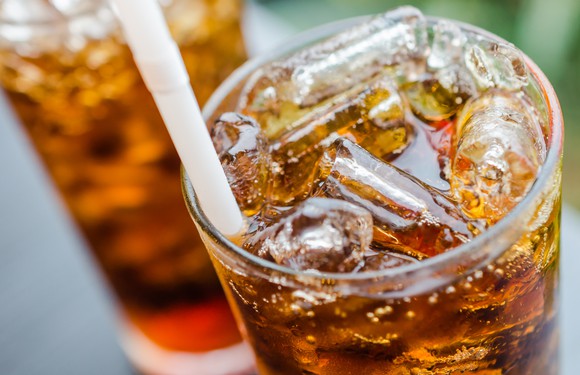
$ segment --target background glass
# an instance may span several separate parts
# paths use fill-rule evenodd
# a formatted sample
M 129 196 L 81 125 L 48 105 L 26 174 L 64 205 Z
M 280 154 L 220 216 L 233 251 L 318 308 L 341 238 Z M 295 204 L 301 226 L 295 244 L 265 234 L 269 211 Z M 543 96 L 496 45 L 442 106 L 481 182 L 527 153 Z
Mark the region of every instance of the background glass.
M 179 183 L 179 161 L 151 97 L 141 80 L 130 53 L 123 41 L 115 16 L 105 0 L 74 1 L 2 0 L 0 4 L 0 81 L 34 145 L 41 156 L 69 208 L 89 242 L 120 304 L 124 333 L 123 342 L 131 359 L 144 369 L 178 374 L 189 359 L 195 361 L 195 373 L 223 373 L 228 366 L 241 370 L 250 363 L 210 262 L 183 206 Z M 181 49 L 198 98 L 202 104 L 214 89 L 245 57 L 240 25 L 241 2 L 237 0 L 162 0 L 171 30 Z M 203 364 L 201 354 L 234 346 L 228 353 L 228 361 L 216 364 L 214 353 L 208 363 Z

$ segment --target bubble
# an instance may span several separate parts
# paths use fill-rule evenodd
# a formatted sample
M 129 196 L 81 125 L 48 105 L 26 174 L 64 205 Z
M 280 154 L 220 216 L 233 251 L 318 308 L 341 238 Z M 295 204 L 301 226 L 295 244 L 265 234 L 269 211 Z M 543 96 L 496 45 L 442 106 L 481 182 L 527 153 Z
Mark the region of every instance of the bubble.
M 380 307 L 376 309 L 374 313 L 378 316 L 381 317 L 383 316 L 392 314 L 394 310 L 393 311 L 393 307 L 389 306 L 383 306 L 385 307 Z
M 434 305 L 438 302 L 438 294 L 436 293 L 430 296 L 429 296 L 428 300 L 429 304 Z

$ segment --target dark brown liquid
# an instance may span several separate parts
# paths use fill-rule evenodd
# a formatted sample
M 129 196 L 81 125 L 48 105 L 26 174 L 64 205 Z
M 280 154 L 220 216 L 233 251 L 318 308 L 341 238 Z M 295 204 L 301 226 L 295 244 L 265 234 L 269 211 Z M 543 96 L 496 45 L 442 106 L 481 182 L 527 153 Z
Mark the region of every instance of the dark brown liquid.
M 555 314 L 557 301 L 553 292 L 557 285 L 557 274 L 553 269 L 541 273 L 529 257 L 523 255 L 513 259 L 502 267 L 496 266 L 484 269 L 462 282 L 431 293 L 407 298 L 383 299 L 352 296 L 337 297 L 336 301 L 316 304 L 299 299 L 292 288 L 280 288 L 272 283 L 260 282 L 253 288 L 261 295 L 276 295 L 277 303 L 250 303 L 256 301 L 245 291 L 230 294 L 246 324 L 249 339 L 256 349 L 260 371 L 264 374 L 528 374 L 557 374 L 557 319 Z M 227 274 L 237 282 L 239 278 Z
M 19 57 L 14 51 L 1 51 L 2 64 L 0 72 L 9 97 L 72 213 L 89 242 L 128 319 L 142 333 L 154 343 L 169 350 L 198 352 L 226 347 L 241 340 L 211 263 L 184 207 L 180 186 L 180 162 L 152 99 L 140 78 L 128 48 L 113 35 L 106 39 L 93 41 L 77 54 L 64 51 L 48 52 L 34 58 Z M 203 104 L 218 84 L 246 58 L 239 24 L 240 4 L 235 0 L 223 2 L 209 1 L 182 1 L 167 13 L 171 28 L 181 48 L 198 100 Z M 31 67 L 41 73 L 40 80 L 32 85 L 28 79 Z M 203 2 L 208 14 L 196 24 L 191 21 L 200 11 Z M 88 68 L 94 60 L 104 58 L 108 61 L 92 69 Z

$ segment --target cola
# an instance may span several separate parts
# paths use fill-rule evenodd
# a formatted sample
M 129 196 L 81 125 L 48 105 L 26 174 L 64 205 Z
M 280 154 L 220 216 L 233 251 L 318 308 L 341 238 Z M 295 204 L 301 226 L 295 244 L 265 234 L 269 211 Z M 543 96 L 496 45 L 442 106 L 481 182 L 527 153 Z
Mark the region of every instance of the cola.
M 548 84 L 530 61 L 512 45 L 484 32 L 444 20 L 426 18 L 414 7 L 402 7 L 261 65 L 247 67 L 244 77 L 225 84 L 230 90 L 210 116 L 210 127 L 235 129 L 241 120 L 252 125 L 253 137 L 215 144 L 219 155 L 236 153 L 237 158 L 221 158 L 233 191 L 248 222 L 243 234 L 227 239 L 218 237 L 196 204 L 194 192 L 185 185 L 191 209 L 247 340 L 254 349 L 260 374 L 557 374 L 558 330 L 557 320 L 561 145 L 557 120 L 548 108 L 558 103 L 546 95 Z M 251 164 L 242 156 L 251 155 Z

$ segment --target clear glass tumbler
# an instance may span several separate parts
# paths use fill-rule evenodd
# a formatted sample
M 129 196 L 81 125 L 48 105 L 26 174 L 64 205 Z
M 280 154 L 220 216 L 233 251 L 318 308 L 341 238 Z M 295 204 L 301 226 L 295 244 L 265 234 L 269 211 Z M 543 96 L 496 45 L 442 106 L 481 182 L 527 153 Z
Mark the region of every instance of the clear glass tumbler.
M 77 223 L 87 239 L 99 264 L 117 299 L 123 328 L 122 342 L 130 358 L 141 370 L 158 374 L 218 374 L 242 372 L 251 366 L 251 355 L 241 339 L 213 267 L 183 205 L 179 179 L 179 160 L 151 96 L 142 81 L 131 54 L 124 41 L 115 14 L 107 0 L 1 0 L 0 5 L 0 82 Z M 199 101 L 203 104 L 213 91 L 246 57 L 240 26 L 242 3 L 238 0 L 160 0 L 173 35 L 179 45 Z
M 253 348 L 260 374 L 486 374 L 558 374 L 558 325 L 560 209 L 563 123 L 561 110 L 552 86 L 534 63 L 526 58 L 536 93 L 534 100 L 543 117 L 548 148 L 546 160 L 533 187 L 521 202 L 503 219 L 473 240 L 450 251 L 419 262 L 379 271 L 346 274 L 298 271 L 272 263 L 247 252 L 217 231 L 201 210 L 187 176 L 183 177 L 184 195 L 192 217 L 208 250 L 244 336 Z M 241 87 L 252 72 L 263 64 L 331 35 L 360 20 L 329 25 L 303 34 L 273 54 L 247 62 L 217 90 L 203 111 L 210 127 L 221 113 L 235 110 Z M 472 26 L 461 24 L 462 29 L 496 40 L 500 38 Z

